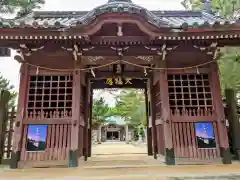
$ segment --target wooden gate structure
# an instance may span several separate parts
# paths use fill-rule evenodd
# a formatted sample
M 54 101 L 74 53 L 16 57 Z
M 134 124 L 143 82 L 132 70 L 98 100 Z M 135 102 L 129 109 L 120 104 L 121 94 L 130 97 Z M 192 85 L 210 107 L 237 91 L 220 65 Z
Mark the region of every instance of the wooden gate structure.
M 18 107 L 14 132 L 14 139 L 11 164 L 11 168 L 17 168 L 20 164 L 41 162 L 45 164 L 52 162 L 56 164 L 61 161 L 68 162 L 69 167 L 77 167 L 79 158 L 91 156 L 91 106 L 92 88 L 117 87 L 127 87 L 146 88 L 148 103 L 148 153 L 156 158 L 160 155 L 164 155 L 166 164 L 173 165 L 184 159 L 192 162 L 221 160 L 225 164 L 231 163 L 231 156 L 229 150 L 229 145 L 221 96 L 217 61 L 220 47 L 239 45 L 240 29 L 238 22 L 230 23 L 216 17 L 206 11 L 199 12 L 185 11 L 150 11 L 133 3 L 129 0 L 109 0 L 107 3 L 90 11 L 58 12 L 34 12 L 18 19 L 10 20 L 3 20 L 0 24 L 0 46 L 16 49 L 20 54 L 14 58 L 22 63 Z M 36 130 L 36 135 L 31 131 Z

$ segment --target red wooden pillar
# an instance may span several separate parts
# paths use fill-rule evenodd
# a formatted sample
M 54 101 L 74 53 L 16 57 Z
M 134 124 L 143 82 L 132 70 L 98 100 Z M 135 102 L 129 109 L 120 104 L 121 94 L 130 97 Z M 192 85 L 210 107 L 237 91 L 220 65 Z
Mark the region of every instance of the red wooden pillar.
M 221 89 L 219 75 L 218 65 L 219 64 L 215 63 L 211 65 L 210 81 L 212 88 L 212 93 L 213 99 L 214 109 L 217 115 L 217 132 L 214 132 L 218 134 L 218 135 L 220 150 L 220 155 L 224 164 L 231 164 L 231 155 L 229 145 L 227 130 L 223 104 L 222 102 Z
M 92 109 L 93 95 L 93 91 L 89 82 L 89 90 L 90 88 L 89 97 L 89 108 L 88 106 L 89 110 L 89 121 L 88 136 L 89 140 L 87 141 L 89 142 L 88 145 L 88 157 L 91 157 L 92 147 Z
M 147 126 L 147 151 L 149 156 L 152 156 L 153 155 L 152 142 L 152 136 L 151 127 L 149 125 L 149 110 L 150 112 L 148 97 L 148 89 L 146 86 L 145 91 L 145 100 L 146 110 Z
M 151 117 L 149 123 L 151 120 L 151 126 L 150 124 L 152 133 L 153 154 L 155 159 L 157 159 L 157 155 L 158 149 L 157 141 L 156 124 L 156 100 L 155 102 L 156 95 L 156 91 L 153 84 L 153 77 L 149 79 L 149 85 L 148 87 L 150 92 L 149 96 L 150 95 L 151 112 L 151 116 L 149 117 Z
M 69 167 L 77 167 L 78 165 L 78 159 L 80 155 L 79 142 L 79 132 L 81 128 L 80 127 L 81 123 L 80 110 L 81 106 L 80 105 L 81 87 L 81 84 L 80 71 L 74 71 L 73 74 L 73 95 L 72 100 L 73 98 L 72 105 L 72 113 L 71 132 L 71 140 L 69 154 Z
M 90 91 L 89 84 L 89 80 L 87 76 L 86 79 L 86 84 L 84 98 L 84 126 L 84 143 L 85 141 L 83 150 L 84 154 L 84 160 L 87 161 L 88 153 L 88 147 L 90 142 L 89 141 L 89 134 L 88 130 L 89 126 L 89 102 L 90 100 L 89 95 Z
M 22 64 L 20 70 L 20 82 L 18 100 L 18 105 L 16 117 L 16 121 L 14 131 L 13 140 L 13 144 L 11 158 L 10 168 L 12 169 L 16 169 L 18 166 L 18 162 L 20 159 L 20 153 L 22 145 L 23 138 L 27 138 L 25 137 L 23 137 L 23 120 L 25 116 L 27 101 L 28 80 L 28 68 L 29 68 L 27 64 Z
M 171 121 L 170 117 L 169 98 L 168 86 L 167 71 L 165 70 L 160 70 L 160 74 L 159 81 L 161 102 L 163 126 L 164 141 L 165 147 L 165 161 L 167 165 L 174 165 L 175 163 L 175 159 L 173 143 L 172 136 Z

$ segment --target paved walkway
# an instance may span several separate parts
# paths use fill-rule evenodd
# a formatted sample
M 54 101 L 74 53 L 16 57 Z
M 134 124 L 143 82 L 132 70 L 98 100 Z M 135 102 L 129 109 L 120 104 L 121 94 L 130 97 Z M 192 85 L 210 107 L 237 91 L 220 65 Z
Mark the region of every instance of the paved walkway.
M 105 143 L 93 147 L 93 156 L 86 162 L 81 162 L 81 165 L 77 168 L 60 168 L 38 169 L 20 169 L 16 170 L 4 169 L 0 169 L 0 180 L 76 180 L 109 180 L 149 180 L 192 180 L 196 179 L 200 180 L 204 179 L 211 180 L 229 180 L 227 179 L 236 180 L 240 179 L 240 168 L 240 164 L 226 165 L 199 165 L 169 166 L 165 166 L 158 161 L 160 160 L 154 160 L 153 158 L 141 153 L 146 152 L 146 148 L 135 146 L 129 144 L 115 143 Z M 124 165 L 128 165 L 128 167 L 124 167 Z M 146 166 L 140 166 L 142 165 L 148 165 Z M 204 178 L 203 176 L 208 176 Z
M 99 145 L 94 146 L 92 150 L 92 155 L 109 155 L 126 154 L 145 154 L 147 153 L 147 149 L 144 145 L 144 147 L 140 146 L 134 146 L 131 144 L 127 144 L 124 142 L 106 142 Z

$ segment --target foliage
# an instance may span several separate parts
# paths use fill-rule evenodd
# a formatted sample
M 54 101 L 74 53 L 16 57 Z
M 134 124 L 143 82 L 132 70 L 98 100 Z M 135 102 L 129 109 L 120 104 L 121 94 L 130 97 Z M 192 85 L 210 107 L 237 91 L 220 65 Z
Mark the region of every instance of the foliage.
M 104 124 L 106 122 L 106 118 L 110 116 L 111 116 L 109 112 L 110 112 L 110 109 L 108 105 L 102 97 L 98 99 L 94 99 L 93 101 L 92 114 L 92 128 L 94 129 L 98 129 L 100 125 Z
M 239 74 L 240 66 L 240 61 L 238 53 L 238 48 L 230 47 L 232 48 L 224 48 L 223 51 L 223 56 L 220 58 L 219 65 L 221 76 L 221 80 L 222 90 L 227 89 L 234 89 L 236 92 L 240 92 L 240 72 Z
M 146 109 L 145 100 L 144 91 L 140 91 L 135 89 L 129 89 L 127 90 L 122 90 L 121 93 L 117 95 L 116 100 L 116 107 L 112 109 L 111 113 L 114 115 L 120 116 L 124 118 L 127 123 L 135 127 L 139 127 L 140 126 L 145 127 L 147 123 L 146 122 Z
M 10 86 L 10 82 L 0 74 L 0 91 L 5 90 L 10 92 L 11 93 L 10 95 L 9 108 L 13 107 L 16 103 L 15 103 L 16 101 L 17 93 L 13 91 L 13 87 L 14 88 L 11 84 Z
M 237 16 L 237 11 L 240 7 L 240 1 L 238 0 L 209 0 L 211 4 L 210 4 L 212 12 L 224 18 L 225 19 L 231 19 Z M 204 2 L 207 0 L 183 0 L 182 2 L 183 6 L 187 9 L 196 10 L 201 10 L 205 8 L 204 5 L 205 7 Z
M 240 73 L 238 72 L 240 69 L 239 52 L 238 48 L 230 47 L 226 47 L 222 49 L 223 55 L 219 60 L 219 67 L 221 75 L 221 80 L 222 90 L 226 89 L 224 88 L 229 88 L 233 89 L 238 92 L 240 91 Z M 222 17 L 223 19 L 228 20 L 235 20 L 239 18 L 240 0 L 211 0 L 211 7 L 212 13 L 216 14 Z M 202 10 L 204 7 L 204 1 L 202 0 L 183 0 L 182 4 L 183 4 L 186 9 L 198 10 Z
M 34 9 L 38 9 L 42 6 L 41 5 L 45 3 L 45 0 L 1 0 L 0 5 L 0 13 L 6 13 L 4 14 L 10 13 L 14 13 L 18 12 L 18 16 L 21 16 L 29 13 Z

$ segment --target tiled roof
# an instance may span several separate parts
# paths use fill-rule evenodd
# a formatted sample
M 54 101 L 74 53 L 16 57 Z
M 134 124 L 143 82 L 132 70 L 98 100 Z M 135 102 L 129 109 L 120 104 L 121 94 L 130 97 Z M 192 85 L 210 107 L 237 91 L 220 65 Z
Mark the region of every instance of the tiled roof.
M 123 0 L 119 1 L 113 0 L 109 0 L 109 2 L 101 6 L 95 8 L 91 11 L 42 11 L 34 12 L 22 18 L 13 20 L 9 20 L 0 22 L 0 27 L 27 27 L 31 26 L 37 28 L 37 27 L 46 28 L 55 28 L 68 27 L 75 26 L 79 24 L 86 25 L 92 22 L 96 17 L 106 13 L 125 12 L 133 14 L 137 14 L 143 17 L 150 23 L 156 26 L 161 27 L 171 27 L 178 28 L 184 26 L 192 26 L 196 27 L 204 25 L 225 24 L 223 20 L 203 11 L 199 12 L 189 11 L 149 11 L 144 8 L 132 3 L 128 0 Z
M 169 23 L 169 25 L 176 27 L 179 27 L 185 23 L 189 25 L 190 26 L 194 26 L 195 24 L 202 25 L 207 23 L 210 25 L 212 25 L 218 22 L 222 24 L 225 23 L 223 20 L 217 17 L 203 11 L 153 11 L 154 14 L 159 18 Z
M 122 117 L 118 116 L 110 116 L 112 117 L 108 117 L 106 120 L 106 125 L 109 124 L 125 125 L 126 125 L 126 123 Z

